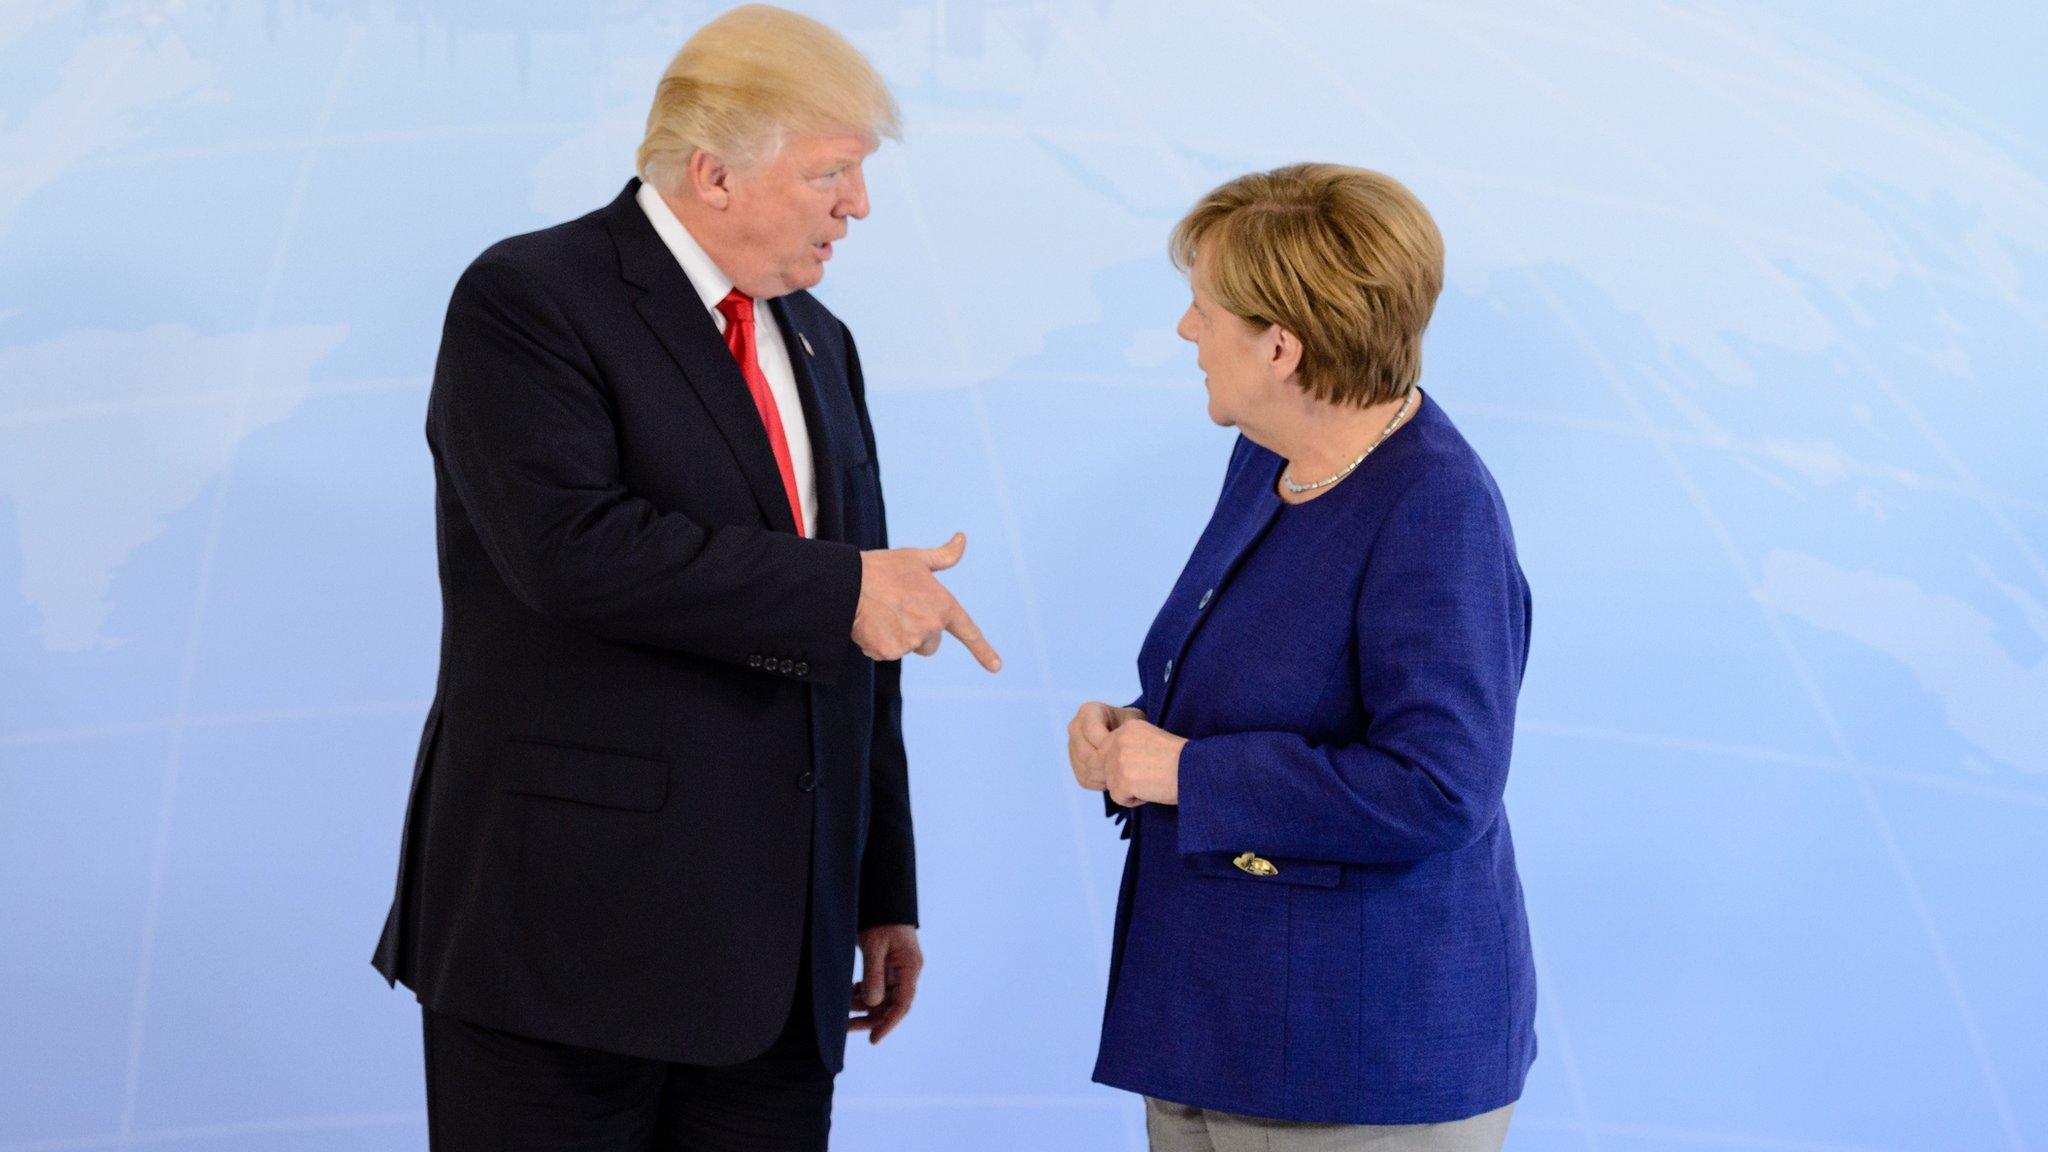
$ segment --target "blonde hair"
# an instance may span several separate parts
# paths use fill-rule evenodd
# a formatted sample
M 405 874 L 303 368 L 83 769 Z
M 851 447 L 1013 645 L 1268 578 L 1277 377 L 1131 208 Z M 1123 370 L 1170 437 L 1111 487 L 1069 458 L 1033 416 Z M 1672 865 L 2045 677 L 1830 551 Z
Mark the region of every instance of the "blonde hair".
M 1406 395 L 1421 376 L 1421 339 L 1443 285 L 1443 242 L 1437 227 L 1419 200 L 1396 180 L 1374 171 L 1334 164 L 1304 163 L 1242 176 L 1211 190 L 1173 229 L 1168 247 L 1175 265 L 1191 275 L 1201 254 L 1204 290 L 1223 308 L 1257 326 L 1279 325 L 1301 340 L 1300 385 L 1318 400 L 1363 407 Z
M 868 132 L 878 137 L 900 138 L 899 109 L 882 79 L 863 55 L 836 31 L 808 17 L 765 4 L 746 4 L 726 12 L 698 30 L 670 62 L 658 86 L 636 156 L 636 168 L 646 182 L 671 192 L 691 154 L 701 148 L 743 168 L 774 155 L 787 132 Z

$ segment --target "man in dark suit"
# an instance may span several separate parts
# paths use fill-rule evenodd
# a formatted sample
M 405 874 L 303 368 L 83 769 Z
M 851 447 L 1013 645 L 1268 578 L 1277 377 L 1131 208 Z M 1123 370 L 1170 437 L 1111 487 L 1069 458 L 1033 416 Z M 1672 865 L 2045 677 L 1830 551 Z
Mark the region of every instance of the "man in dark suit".
M 380 973 L 415 990 L 422 1005 L 430 1138 L 437 1149 L 823 1149 L 849 1025 L 880 1040 L 910 1008 L 921 966 L 897 660 L 953 631 L 991 672 L 1000 660 L 933 573 L 958 562 L 965 537 L 937 549 L 890 549 L 858 355 L 848 329 L 810 295 L 835 242 L 869 209 L 861 161 L 897 129 L 894 102 L 868 63 L 829 28 L 777 9 L 749 5 L 705 26 L 677 56 L 661 83 L 638 159 L 643 177 L 590 216 L 493 245 L 463 273 L 451 300 L 428 408 L 444 618 L 439 682 L 414 771 L 395 899 L 374 959 Z

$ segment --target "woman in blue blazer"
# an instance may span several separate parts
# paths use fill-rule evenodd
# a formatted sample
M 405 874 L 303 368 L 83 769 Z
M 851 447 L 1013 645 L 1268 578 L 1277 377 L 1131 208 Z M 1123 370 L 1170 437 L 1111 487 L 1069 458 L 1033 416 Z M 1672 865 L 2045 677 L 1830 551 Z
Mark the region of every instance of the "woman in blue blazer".
M 1104 791 L 1131 842 L 1121 888 L 1096 1081 L 1144 1094 L 1154 1150 L 1254 1148 L 1497 1151 L 1536 1050 L 1532 954 L 1503 797 L 1532 610 L 1505 507 L 1491 475 L 1448 417 L 1420 388 L 1420 340 L 1442 284 L 1442 239 L 1421 203 L 1381 174 L 1332 165 L 1299 165 L 1240 178 L 1212 191 L 1173 231 L 1172 252 L 1194 291 L 1178 332 L 1197 345 L 1213 421 L 1240 429 L 1216 509 L 1138 654 L 1142 693 L 1130 707 L 1085 703 L 1069 726 L 1072 765 L 1082 786 Z

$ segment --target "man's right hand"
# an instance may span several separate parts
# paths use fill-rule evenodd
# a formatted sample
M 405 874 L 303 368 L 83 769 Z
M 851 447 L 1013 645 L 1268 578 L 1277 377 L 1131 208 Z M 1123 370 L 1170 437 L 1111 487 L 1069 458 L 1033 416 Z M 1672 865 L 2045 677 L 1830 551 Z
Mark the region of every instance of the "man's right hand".
M 862 577 L 851 637 L 865 655 L 876 660 L 896 660 L 913 651 L 928 656 L 936 652 L 946 631 L 955 635 L 990 673 L 1000 671 L 1001 659 L 960 604 L 933 574 L 958 564 L 966 545 L 964 533 L 958 533 L 940 548 L 899 548 L 861 552 Z

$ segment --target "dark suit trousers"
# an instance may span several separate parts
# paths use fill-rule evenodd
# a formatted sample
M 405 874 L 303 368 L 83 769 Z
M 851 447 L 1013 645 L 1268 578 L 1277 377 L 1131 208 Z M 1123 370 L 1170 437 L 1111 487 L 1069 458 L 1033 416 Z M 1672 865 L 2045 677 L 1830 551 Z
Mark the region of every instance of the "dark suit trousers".
M 720 1066 L 680 1064 L 603 1052 L 514 1035 L 422 1009 L 430 1147 L 439 1152 L 822 1152 L 827 1146 L 834 1079 L 818 1053 L 807 959 L 800 971 L 791 1012 L 783 1031 L 764 1054 L 739 1064 Z

